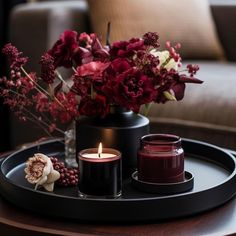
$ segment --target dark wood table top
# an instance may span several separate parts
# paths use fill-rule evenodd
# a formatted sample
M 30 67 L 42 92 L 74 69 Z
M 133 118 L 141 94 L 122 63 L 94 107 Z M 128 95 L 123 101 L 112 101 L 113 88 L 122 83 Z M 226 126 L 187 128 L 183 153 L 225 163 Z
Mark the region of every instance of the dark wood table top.
M 74 222 L 69 220 L 52 218 L 48 218 L 44 216 L 37 215 L 34 213 L 24 211 L 12 205 L 0 197 L 0 234 L 4 236 L 11 235 L 23 236 L 32 235 L 66 235 L 70 236 L 81 235 L 91 235 L 134 236 L 181 235 L 191 236 L 192 235 L 227 235 L 235 233 L 236 235 L 236 197 L 224 205 L 208 212 L 185 218 L 161 222 L 153 222 L 149 223 L 128 225 L 122 224 L 113 225 L 109 224 L 95 224 Z
M 54 235 L 77 236 L 84 235 L 121 236 L 136 236 L 177 235 L 225 235 L 236 234 L 236 198 L 232 199 L 224 205 L 210 211 L 196 215 L 184 218 L 159 222 L 153 222 L 140 224 L 101 224 L 83 223 L 66 219 L 58 218 L 51 218 L 23 210 L 7 202 L 7 201 L 0 197 L 0 235 L 4 236 L 11 235 L 23 236 L 32 235 L 36 236 L 39 235 Z

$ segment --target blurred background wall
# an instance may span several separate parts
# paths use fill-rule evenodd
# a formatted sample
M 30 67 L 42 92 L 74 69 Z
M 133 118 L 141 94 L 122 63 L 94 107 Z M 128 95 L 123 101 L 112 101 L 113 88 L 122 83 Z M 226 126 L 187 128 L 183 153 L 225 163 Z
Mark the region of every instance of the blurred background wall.
M 2 48 L 4 44 L 8 42 L 8 25 L 9 15 L 12 8 L 16 5 L 27 1 L 23 0 L 0 0 L 0 48 Z M 8 150 L 11 148 L 10 141 L 10 134 L 9 117 L 9 113 L 7 108 L 3 106 L 2 101 L 0 98 L 0 152 Z M 6 62 L 2 55 L 0 55 L 0 77 L 4 75 L 6 75 L 7 71 L 6 66 Z

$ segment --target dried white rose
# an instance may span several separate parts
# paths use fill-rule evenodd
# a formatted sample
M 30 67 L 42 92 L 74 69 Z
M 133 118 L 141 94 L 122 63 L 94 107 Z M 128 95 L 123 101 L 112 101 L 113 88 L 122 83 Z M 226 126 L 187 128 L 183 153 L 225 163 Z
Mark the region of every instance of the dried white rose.
M 54 182 L 60 178 L 60 173 L 57 171 L 53 169 L 53 166 L 51 161 L 49 157 L 41 153 L 37 153 L 32 157 L 31 157 L 27 160 L 26 165 L 25 171 L 26 175 L 25 177 L 27 181 L 33 184 L 36 184 L 35 187 L 36 190 L 39 185 L 41 185 L 48 191 L 53 191 L 54 187 Z
M 157 51 L 156 49 L 152 49 L 150 52 L 153 56 L 158 57 L 160 62 L 160 66 L 164 64 L 164 68 L 168 71 L 172 69 L 178 70 L 178 66 L 180 63 L 179 59 L 177 62 L 172 58 L 171 58 L 167 64 L 165 64 L 169 58 L 170 56 L 169 51 L 166 50 L 162 51 Z

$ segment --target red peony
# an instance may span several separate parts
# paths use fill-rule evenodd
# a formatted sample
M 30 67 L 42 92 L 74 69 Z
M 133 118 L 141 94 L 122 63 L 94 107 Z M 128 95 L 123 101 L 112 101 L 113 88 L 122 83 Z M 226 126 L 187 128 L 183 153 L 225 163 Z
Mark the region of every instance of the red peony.
M 156 92 L 155 90 L 153 81 L 148 78 L 148 77 L 138 70 L 133 68 L 130 68 L 130 69 L 116 76 L 114 80 L 109 83 L 109 81 L 107 87 L 111 86 L 110 87 L 110 91 L 111 91 L 114 98 L 114 102 L 119 105 L 127 108 L 134 111 L 135 112 L 139 112 L 140 106 L 144 104 L 149 103 L 154 99 Z

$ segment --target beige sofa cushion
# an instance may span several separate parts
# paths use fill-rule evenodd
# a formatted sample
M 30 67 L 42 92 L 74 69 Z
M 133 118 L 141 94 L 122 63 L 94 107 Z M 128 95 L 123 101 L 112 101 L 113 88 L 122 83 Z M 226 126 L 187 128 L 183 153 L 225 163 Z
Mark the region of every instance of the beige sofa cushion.
M 112 27 L 111 34 L 111 42 L 119 40 L 125 40 L 134 37 L 139 37 L 148 31 L 158 32 L 160 36 L 160 40 L 163 45 L 168 40 L 174 43 L 179 42 L 182 44 L 181 55 L 185 58 L 219 58 L 223 55 L 222 50 L 215 32 L 214 24 L 211 16 L 209 4 L 207 0 L 147 0 L 88 0 L 90 11 L 90 16 L 93 30 L 105 40 L 106 30 L 108 22 L 111 22 Z
M 148 116 L 152 124 L 152 132 L 174 133 L 184 137 L 192 138 L 212 143 L 224 147 L 236 149 L 236 97 L 235 89 L 236 85 L 236 63 L 230 63 L 206 61 L 191 61 L 195 64 L 201 66 L 197 77 L 203 80 L 204 84 L 187 84 L 184 99 L 178 102 L 169 102 L 165 104 L 153 104 L 149 112 Z

